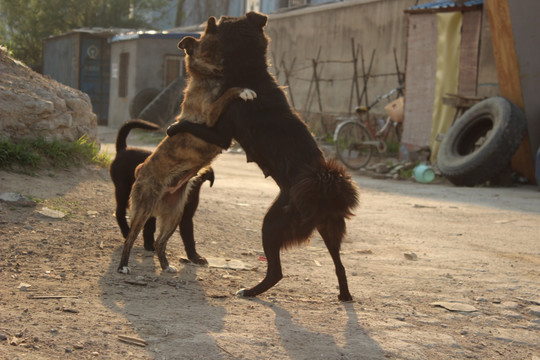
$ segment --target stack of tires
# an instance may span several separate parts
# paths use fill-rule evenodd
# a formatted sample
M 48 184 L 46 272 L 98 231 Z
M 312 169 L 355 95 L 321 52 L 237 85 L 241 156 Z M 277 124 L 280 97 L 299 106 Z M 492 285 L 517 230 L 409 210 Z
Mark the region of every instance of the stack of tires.
M 465 112 L 445 134 L 437 155 L 437 164 L 440 172 L 454 184 L 458 186 L 472 186 L 486 182 L 501 172 L 508 164 L 524 138 L 526 131 L 526 121 L 525 116 L 521 109 L 504 97 L 492 97 L 478 103 Z

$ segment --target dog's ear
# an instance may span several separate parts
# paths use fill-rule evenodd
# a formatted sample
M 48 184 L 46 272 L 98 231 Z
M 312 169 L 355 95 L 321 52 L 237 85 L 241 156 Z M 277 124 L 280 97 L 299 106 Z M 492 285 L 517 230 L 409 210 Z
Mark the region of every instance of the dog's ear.
M 267 21 L 268 17 L 267 16 L 260 13 L 254 12 L 253 11 L 246 14 L 247 19 L 252 23 L 257 26 L 257 27 L 262 28 L 267 24 Z
M 144 164 L 145 163 L 142 163 L 138 165 L 135 170 L 134 173 L 135 178 L 139 177 L 138 176 L 139 171 L 140 171 Z
M 204 34 L 215 34 L 217 30 L 216 19 L 216 18 L 212 16 L 207 20 L 207 25 Z
M 184 37 L 178 44 L 178 48 L 181 49 L 185 50 L 188 55 L 190 55 L 194 44 L 197 40 L 195 38 L 188 36 L 186 37 Z

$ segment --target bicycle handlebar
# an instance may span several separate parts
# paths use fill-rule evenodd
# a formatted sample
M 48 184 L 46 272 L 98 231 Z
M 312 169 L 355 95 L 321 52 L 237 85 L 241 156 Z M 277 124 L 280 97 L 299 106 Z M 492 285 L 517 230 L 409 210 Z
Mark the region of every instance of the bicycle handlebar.
M 366 106 L 357 106 L 355 110 L 358 113 L 363 113 L 367 112 L 374 106 L 379 102 L 384 99 L 386 99 L 394 94 L 399 91 L 403 90 L 405 86 L 401 85 L 397 87 L 392 89 L 388 92 L 384 94 L 378 96 L 370 105 Z

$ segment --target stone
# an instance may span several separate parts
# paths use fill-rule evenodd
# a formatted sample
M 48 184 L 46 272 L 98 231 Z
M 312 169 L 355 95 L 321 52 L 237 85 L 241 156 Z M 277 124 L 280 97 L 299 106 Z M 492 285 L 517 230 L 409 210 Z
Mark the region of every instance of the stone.
M 40 210 L 37 211 L 37 213 L 45 217 L 56 219 L 60 219 L 65 217 L 67 215 L 61 211 L 57 210 L 50 209 L 46 207 L 45 207 Z
M 34 206 L 35 202 L 28 198 L 20 194 L 9 192 L 5 192 L 7 193 L 2 193 L 0 196 L 0 200 L 6 202 L 8 202 L 13 205 L 24 206 Z
M 529 314 L 539 317 L 540 317 L 540 306 L 534 305 L 527 307 L 526 310 Z
M 0 139 L 43 138 L 47 140 L 75 141 L 85 135 L 92 141 L 98 143 L 97 128 L 97 117 L 93 112 L 90 97 L 86 94 L 35 72 L 20 62 L 15 60 L 8 55 L 5 48 L 0 47 L 0 97 Z
M 410 253 L 404 253 L 404 257 L 408 260 L 412 261 L 416 261 L 418 260 L 418 256 L 413 252 L 408 252 Z
M 208 265 L 211 268 L 231 269 L 234 270 L 250 270 L 250 267 L 246 264 L 240 260 L 236 259 L 215 258 L 211 257 L 207 257 Z

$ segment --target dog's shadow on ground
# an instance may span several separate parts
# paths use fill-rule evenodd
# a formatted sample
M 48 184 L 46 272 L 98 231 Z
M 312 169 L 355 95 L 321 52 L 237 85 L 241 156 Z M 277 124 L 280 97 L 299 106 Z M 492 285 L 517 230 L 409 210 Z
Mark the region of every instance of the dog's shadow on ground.
M 197 266 L 178 264 L 179 272 L 174 274 L 161 272 L 154 254 L 142 249 L 142 244 L 136 244 L 132 250 L 129 263 L 132 273 L 127 275 L 117 273 L 117 268 L 122 248 L 121 246 L 112 254 L 111 263 L 108 270 L 100 280 L 102 292 L 101 298 L 104 305 L 113 311 L 119 313 L 122 317 L 114 317 L 119 323 L 114 326 L 116 334 L 137 337 L 149 343 L 143 350 L 134 345 L 127 345 L 131 352 L 145 352 L 153 358 L 182 358 L 182 354 L 197 354 L 204 350 L 205 359 L 223 359 L 223 353 L 216 345 L 214 338 L 207 334 L 219 332 L 223 329 L 223 318 L 226 313 L 224 308 L 210 305 L 202 288 L 197 281 Z
M 254 299 L 254 301 L 271 309 L 275 314 L 275 324 L 280 336 L 283 345 L 290 359 L 305 359 L 308 353 L 312 358 L 331 359 L 380 359 L 384 358 L 384 353 L 378 343 L 369 337 L 365 329 L 360 326 L 358 322 L 358 317 L 352 303 L 345 303 L 344 306 L 348 319 L 343 333 L 345 340 L 344 345 L 339 345 L 332 334 L 312 331 L 294 321 L 290 312 L 274 303 L 269 302 L 259 299 Z

